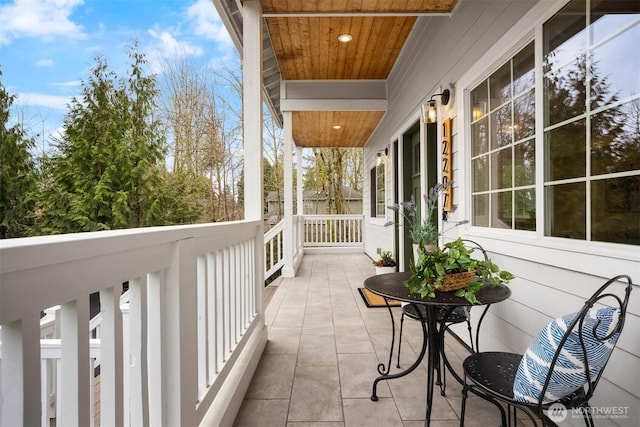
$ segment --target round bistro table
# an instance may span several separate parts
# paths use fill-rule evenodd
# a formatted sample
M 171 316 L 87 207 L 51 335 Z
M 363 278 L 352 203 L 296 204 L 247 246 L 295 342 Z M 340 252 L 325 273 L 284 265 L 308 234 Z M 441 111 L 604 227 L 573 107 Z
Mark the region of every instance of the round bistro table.
M 411 277 L 411 272 L 400 272 L 373 276 L 366 279 L 364 285 L 366 289 L 384 298 L 388 306 L 393 328 L 391 348 L 391 354 L 393 350 L 395 333 L 395 322 L 388 300 L 394 300 L 408 303 L 414 305 L 421 322 L 423 333 L 423 344 L 417 360 L 407 369 L 398 373 L 390 374 L 391 356 L 388 365 L 380 364 L 377 371 L 382 375 L 374 380 L 373 389 L 371 399 L 377 401 L 377 385 L 379 381 L 402 377 L 415 369 L 427 353 L 427 388 L 425 426 L 430 425 L 434 385 L 434 370 L 438 367 L 440 354 L 446 359 L 444 355 L 444 346 L 440 345 L 441 340 L 437 326 L 437 311 L 443 307 L 450 307 L 449 313 L 457 306 L 472 306 L 466 299 L 455 296 L 455 292 L 435 292 L 435 298 L 423 298 L 418 295 L 410 295 L 408 288 L 404 286 L 403 282 Z M 511 290 L 503 284 L 496 285 L 484 284 L 482 288 L 476 292 L 476 296 L 480 303 L 473 306 L 488 305 L 505 300 L 511 295 Z M 447 362 L 446 364 L 454 376 L 460 381 L 458 377 Z M 426 310 L 426 320 L 421 314 Z M 418 306 L 424 306 L 425 310 L 420 310 Z

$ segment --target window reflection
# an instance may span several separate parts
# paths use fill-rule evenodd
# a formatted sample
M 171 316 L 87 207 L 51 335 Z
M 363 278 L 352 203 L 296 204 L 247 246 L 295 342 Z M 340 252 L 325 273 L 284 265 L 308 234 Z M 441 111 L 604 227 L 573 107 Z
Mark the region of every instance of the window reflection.
M 515 224 L 515 229 L 520 230 L 524 230 L 535 231 L 535 191 L 532 189 L 527 189 L 525 190 L 519 190 L 514 192 L 514 206 L 515 212 L 514 216 Z
M 594 115 L 591 120 L 591 159 L 592 175 L 598 175 L 610 173 L 630 171 L 640 168 L 640 100 L 637 99 L 619 107 L 613 107 Z
M 619 2 L 590 0 L 591 10 L 587 11 L 587 3 L 582 0 L 574 0 L 543 25 L 545 145 L 545 172 L 546 188 L 545 209 L 546 234 L 552 236 L 622 243 L 640 244 L 638 194 L 640 178 L 640 80 L 638 76 L 640 56 L 632 53 L 640 39 L 640 2 Z M 563 183 L 566 178 L 579 182 Z M 629 175 L 609 177 L 608 174 Z
M 514 174 L 515 172 L 514 181 L 514 185 L 517 187 L 529 185 L 533 185 L 535 182 L 535 167 L 534 144 L 534 139 L 530 140 L 514 146 Z
M 628 177 L 593 181 L 591 185 L 592 202 L 591 206 L 592 240 L 629 244 L 638 244 L 640 240 L 640 195 L 640 175 Z
M 548 156 L 548 162 L 545 166 L 547 180 L 557 180 L 581 177 L 585 176 L 586 168 L 586 148 L 585 143 L 586 135 L 585 120 L 583 119 L 557 128 L 547 132 L 545 136 L 545 150 Z
M 547 220 L 548 229 L 547 234 L 551 236 L 585 240 L 586 238 L 586 213 L 584 209 L 578 208 L 585 205 L 586 199 L 586 187 L 585 183 L 574 183 L 572 184 L 563 184 L 547 187 L 545 205 L 551 208 L 547 211 L 548 221 Z

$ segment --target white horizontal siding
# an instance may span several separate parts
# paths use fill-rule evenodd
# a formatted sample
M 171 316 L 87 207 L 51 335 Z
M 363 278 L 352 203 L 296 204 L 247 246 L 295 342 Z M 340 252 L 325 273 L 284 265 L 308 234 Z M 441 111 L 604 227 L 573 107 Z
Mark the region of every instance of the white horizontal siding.
M 389 109 L 365 147 L 365 165 L 375 165 L 375 152 L 398 138 L 414 124 L 422 103 L 432 95 L 453 84 L 451 103 L 441 109 L 441 119 L 453 118 L 452 140 L 453 144 L 454 203 L 459 205 L 459 210 L 448 217 L 451 222 L 469 218 L 470 212 L 465 149 L 463 135 L 464 118 L 457 115 L 463 111 L 457 97 L 466 81 L 472 78 L 467 75 L 470 69 L 480 69 L 486 72 L 499 65 L 499 58 L 508 58 L 524 41 L 532 38 L 534 22 L 542 16 L 548 16 L 560 7 L 560 1 L 526 1 L 510 2 L 496 1 L 463 1 L 451 18 L 420 18 L 388 81 Z M 522 353 L 544 325 L 555 317 L 579 310 L 586 299 L 610 277 L 623 273 L 629 274 L 635 283 L 640 284 L 640 252 L 637 247 L 594 242 L 583 242 L 545 237 L 541 233 L 466 227 L 459 227 L 448 233 L 445 240 L 453 239 L 459 235 L 478 241 L 489 251 L 492 259 L 503 268 L 515 274 L 516 278 L 511 284 L 512 296 L 509 300 L 492 306 L 483 324 L 480 345 L 482 350 L 502 350 Z M 640 425 L 640 333 L 640 287 L 636 285 L 631 295 L 625 328 L 592 402 L 596 406 L 623 406 L 629 408 L 628 419 L 596 419 L 596 425 Z M 387 232 L 374 224 L 367 224 L 365 251 L 375 255 L 375 247 L 390 247 L 393 242 L 392 229 Z M 462 338 L 466 336 L 464 325 L 458 325 L 454 328 Z M 562 425 L 582 425 L 582 420 L 568 420 Z M 473 317 L 476 322 L 480 315 L 480 308 L 473 308 Z

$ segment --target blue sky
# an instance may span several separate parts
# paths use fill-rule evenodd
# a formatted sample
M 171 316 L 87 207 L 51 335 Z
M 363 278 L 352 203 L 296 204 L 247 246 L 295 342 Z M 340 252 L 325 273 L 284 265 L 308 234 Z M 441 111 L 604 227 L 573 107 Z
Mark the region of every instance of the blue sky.
M 128 47 L 138 38 L 141 52 L 148 54 L 150 72 L 158 73 L 163 60 L 179 55 L 194 57 L 205 63 L 220 64 L 236 50 L 210 0 L 0 0 L 0 67 L 2 71 L 1 81 L 10 93 L 17 96 L 12 113 L 25 115 L 31 133 L 49 134 L 58 132 L 70 98 L 80 93 L 80 80 L 88 78 L 88 70 L 94 63 L 94 57 L 99 54 L 106 58 L 109 68 L 124 76 L 130 61 L 127 57 Z

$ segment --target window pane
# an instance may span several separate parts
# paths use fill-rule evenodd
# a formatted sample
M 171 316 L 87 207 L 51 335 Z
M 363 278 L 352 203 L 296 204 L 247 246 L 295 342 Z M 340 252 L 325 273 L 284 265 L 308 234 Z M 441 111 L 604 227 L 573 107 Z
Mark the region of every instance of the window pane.
M 622 178 L 593 181 L 591 185 L 591 209 L 592 233 L 591 240 L 638 245 L 640 241 L 640 175 Z
M 491 227 L 496 228 L 504 228 L 511 229 L 512 207 L 512 194 L 510 191 L 507 192 L 494 193 L 491 195 L 493 208 L 492 215 Z
M 487 114 L 489 110 L 488 109 L 488 83 L 486 80 L 482 83 L 472 91 L 471 90 L 470 99 L 472 107 L 472 116 L 474 121 Z
M 556 237 L 560 237 L 585 240 L 586 238 L 586 183 L 573 183 L 547 187 L 546 192 L 546 207 L 545 205 L 546 221 L 548 228 L 547 235 Z
M 629 171 L 640 169 L 640 101 L 636 100 L 621 106 L 611 108 L 593 116 L 591 120 L 591 149 L 592 175 Z
M 533 87 L 535 83 L 535 70 L 534 55 L 534 44 L 532 42 L 513 58 L 513 86 L 514 96 L 515 96 Z
M 534 231 L 536 230 L 535 205 L 535 189 L 526 189 L 524 190 L 518 190 L 514 192 L 515 202 L 515 213 L 514 217 L 515 225 L 515 229 Z
M 514 148 L 515 180 L 514 184 L 516 187 L 529 185 L 533 185 L 535 182 L 535 144 L 534 140 L 530 140 L 517 144 Z
M 487 194 L 473 196 L 473 224 L 477 226 L 485 227 L 489 227 L 489 195 Z
M 491 189 L 495 190 L 507 188 L 512 188 L 512 151 L 511 147 L 495 152 L 491 155 L 492 173 L 493 178 L 491 182 Z
M 553 125 L 578 116 L 584 114 L 586 106 L 586 90 L 585 83 L 586 61 L 585 56 L 582 55 L 571 63 L 545 76 L 545 88 L 544 96 L 547 109 L 545 116 L 545 126 Z
M 488 156 L 485 155 L 472 161 L 473 173 L 473 192 L 478 192 L 487 191 L 489 188 L 489 173 Z
M 586 172 L 585 143 L 586 136 L 585 125 L 585 120 L 580 120 L 575 122 L 568 124 L 545 133 L 545 149 L 547 154 L 546 175 L 546 180 L 548 181 L 580 177 L 584 177 Z
M 630 54 L 629 47 L 638 45 L 640 41 L 640 24 L 636 24 L 633 28 L 627 30 L 592 51 L 592 58 L 591 70 L 593 74 L 591 78 L 591 108 L 595 109 L 620 99 L 640 93 L 640 78 L 638 74 L 640 67 L 640 54 Z
M 510 62 L 508 62 L 490 76 L 489 81 L 490 95 L 491 93 L 490 102 L 490 109 L 492 110 L 508 101 L 511 97 L 511 71 Z
M 512 129 L 511 104 L 507 104 L 491 114 L 490 116 L 491 120 L 491 149 L 499 148 L 512 143 Z
M 480 154 L 487 152 L 489 148 L 488 141 L 488 120 L 486 117 L 478 122 L 477 122 L 472 125 L 472 133 L 473 137 L 472 146 L 473 155 L 474 157 Z
M 533 90 L 525 93 L 514 100 L 514 137 L 515 141 L 534 135 L 535 129 L 535 94 Z
M 607 0 L 591 0 L 591 23 L 590 28 L 592 44 L 597 44 L 612 34 L 636 20 L 640 12 L 640 3 L 636 1 L 620 1 L 614 2 Z
M 586 49 L 586 6 L 585 1 L 573 1 L 568 4 L 549 20 L 544 24 L 543 59 L 545 66 L 545 72 L 555 68 L 572 60 L 576 53 Z
M 385 217 L 386 202 L 385 197 L 385 168 L 384 163 L 382 163 L 376 167 L 376 192 L 377 190 L 376 199 L 376 217 Z

